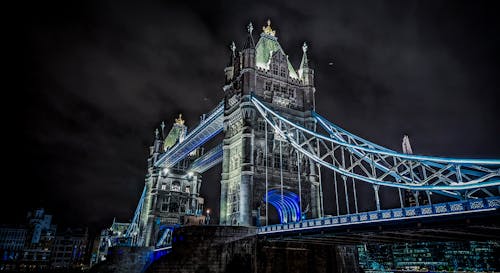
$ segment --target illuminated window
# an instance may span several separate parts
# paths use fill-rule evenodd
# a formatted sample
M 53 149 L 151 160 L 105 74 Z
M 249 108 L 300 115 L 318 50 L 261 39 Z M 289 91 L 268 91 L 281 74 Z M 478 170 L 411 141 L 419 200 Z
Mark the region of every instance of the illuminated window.
M 287 87 L 283 86 L 281 88 L 281 97 L 287 97 Z
M 286 68 L 284 67 L 282 67 L 280 71 L 280 76 L 282 77 L 286 77 Z
M 272 83 L 270 82 L 266 82 L 265 85 L 265 90 L 267 91 L 271 91 L 271 89 Z
M 261 120 L 259 120 L 258 123 L 258 131 L 265 131 L 265 121 Z
M 190 193 L 190 186 L 186 186 L 185 191 L 186 193 Z
M 276 65 L 272 65 L 272 72 L 274 75 L 278 75 L 278 66 Z
M 175 181 L 172 183 L 171 190 L 174 191 L 180 192 L 181 190 L 181 186 L 179 181 Z

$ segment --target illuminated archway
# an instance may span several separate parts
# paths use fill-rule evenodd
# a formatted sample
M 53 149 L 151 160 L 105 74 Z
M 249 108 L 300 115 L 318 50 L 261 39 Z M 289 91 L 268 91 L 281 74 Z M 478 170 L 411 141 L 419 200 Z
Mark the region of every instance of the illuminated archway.
M 280 223 L 284 223 L 295 222 L 299 221 L 301 218 L 301 212 L 298 195 L 290 191 L 284 190 L 283 193 L 283 197 L 282 199 L 281 191 L 277 189 L 273 189 L 268 191 L 267 195 L 268 203 L 272 205 L 277 211 L 280 219 Z M 266 198 L 264 196 L 264 202 L 266 202 Z

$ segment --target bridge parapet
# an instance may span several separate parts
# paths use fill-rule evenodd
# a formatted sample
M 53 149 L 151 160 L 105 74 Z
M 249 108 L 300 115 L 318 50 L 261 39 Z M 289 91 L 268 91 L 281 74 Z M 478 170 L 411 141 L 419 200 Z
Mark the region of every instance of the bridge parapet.
M 397 221 L 407 219 L 426 218 L 457 215 L 462 214 L 475 213 L 498 210 L 500 209 L 500 197 L 491 197 L 487 198 L 482 198 L 450 202 L 431 205 L 393 209 L 358 213 L 358 214 L 343 215 L 306 220 L 300 222 L 288 223 L 259 227 L 256 232 L 260 235 L 285 233 L 295 231 L 309 231 L 327 228 L 384 222 Z

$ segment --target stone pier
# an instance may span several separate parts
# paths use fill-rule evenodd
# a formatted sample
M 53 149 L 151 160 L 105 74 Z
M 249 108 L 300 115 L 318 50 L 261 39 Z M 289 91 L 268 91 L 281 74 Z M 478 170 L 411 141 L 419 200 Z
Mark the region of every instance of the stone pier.
M 334 245 L 293 242 L 268 241 L 255 235 L 255 229 L 246 227 L 222 226 L 195 226 L 178 229 L 174 233 L 175 240 L 172 253 L 166 255 L 152 263 L 146 272 L 182 272 L 205 273 L 228 272 L 245 273 L 262 272 L 277 273 L 281 272 L 322 273 L 330 272 L 337 273 L 354 273 L 359 272 L 357 253 L 355 247 Z

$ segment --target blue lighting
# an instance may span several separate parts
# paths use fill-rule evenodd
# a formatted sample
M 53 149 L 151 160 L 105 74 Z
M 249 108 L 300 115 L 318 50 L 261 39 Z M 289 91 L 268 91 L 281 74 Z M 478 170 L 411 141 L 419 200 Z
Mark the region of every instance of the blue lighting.
M 299 221 L 301 218 L 301 211 L 299 203 L 299 199 L 298 195 L 290 191 L 283 191 L 283 196 L 281 195 L 281 191 L 277 189 L 272 190 L 268 191 L 267 196 L 268 203 L 275 207 L 278 213 L 280 219 L 280 223 L 284 223 L 295 222 Z M 264 196 L 264 202 L 267 200 Z

